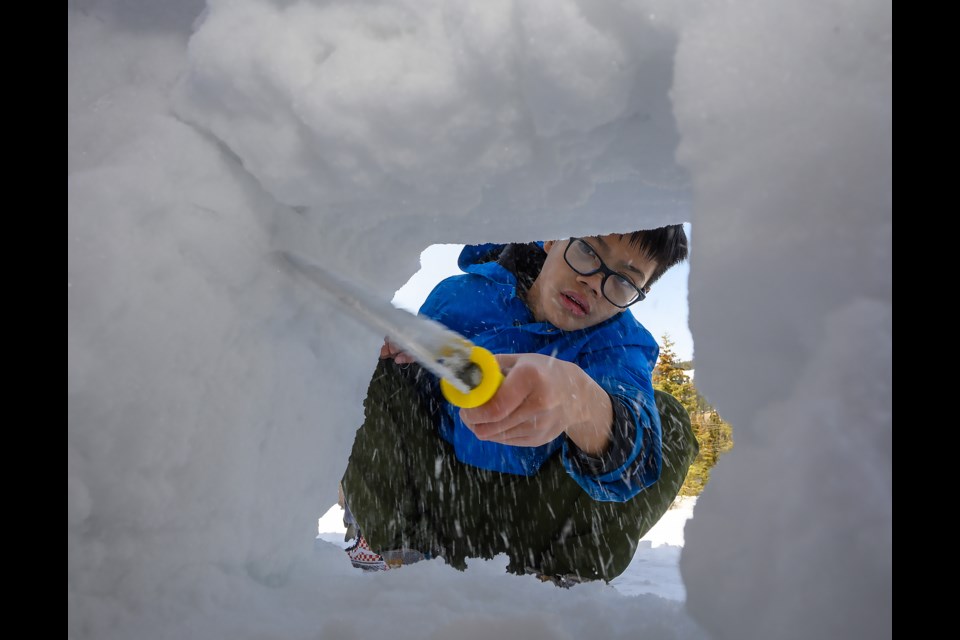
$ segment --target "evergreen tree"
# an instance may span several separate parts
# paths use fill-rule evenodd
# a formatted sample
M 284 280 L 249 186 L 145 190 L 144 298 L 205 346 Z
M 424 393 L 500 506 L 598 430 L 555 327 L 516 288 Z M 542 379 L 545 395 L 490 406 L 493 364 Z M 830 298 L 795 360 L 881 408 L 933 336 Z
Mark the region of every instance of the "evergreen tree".
M 699 495 L 709 480 L 710 470 L 715 466 L 720 455 L 733 447 L 732 426 L 723 420 L 716 411 L 697 390 L 691 378 L 682 367 L 687 363 L 680 362 L 672 348 L 675 344 L 670 339 L 668 334 L 664 334 L 657 364 L 653 372 L 653 386 L 657 389 L 673 395 L 687 410 L 690 415 L 692 427 L 700 447 L 698 455 L 692 464 L 680 492 L 682 496 Z
M 655 388 L 674 396 L 690 411 L 691 407 L 696 405 L 697 392 L 688 374 L 682 369 L 675 353 L 672 348 L 675 344 L 670 339 L 668 334 L 664 334 L 662 338 L 663 342 L 657 364 L 653 372 L 652 381 Z

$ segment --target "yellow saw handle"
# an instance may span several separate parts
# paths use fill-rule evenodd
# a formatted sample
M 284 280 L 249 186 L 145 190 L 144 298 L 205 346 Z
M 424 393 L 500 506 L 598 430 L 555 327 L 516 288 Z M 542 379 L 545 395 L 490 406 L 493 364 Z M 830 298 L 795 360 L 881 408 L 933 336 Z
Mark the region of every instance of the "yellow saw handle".
M 481 382 L 468 393 L 461 392 L 445 379 L 441 377 L 440 384 L 442 394 L 451 404 L 463 408 L 474 408 L 487 402 L 495 395 L 504 377 L 494 356 L 491 352 L 481 347 L 473 346 L 470 353 L 469 361 L 478 367 L 482 375 Z

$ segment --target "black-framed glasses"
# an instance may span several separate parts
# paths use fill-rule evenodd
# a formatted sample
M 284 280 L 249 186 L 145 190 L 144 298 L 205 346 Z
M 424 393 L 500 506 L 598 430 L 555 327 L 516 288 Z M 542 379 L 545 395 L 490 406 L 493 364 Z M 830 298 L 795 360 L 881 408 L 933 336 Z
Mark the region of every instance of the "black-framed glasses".
M 625 308 L 646 298 L 645 293 L 624 275 L 609 268 L 590 245 L 581 238 L 571 237 L 567 247 L 564 252 L 564 258 L 567 264 L 577 273 L 584 276 L 594 275 L 599 272 L 604 274 L 601 283 L 601 292 L 610 303 L 619 308 Z

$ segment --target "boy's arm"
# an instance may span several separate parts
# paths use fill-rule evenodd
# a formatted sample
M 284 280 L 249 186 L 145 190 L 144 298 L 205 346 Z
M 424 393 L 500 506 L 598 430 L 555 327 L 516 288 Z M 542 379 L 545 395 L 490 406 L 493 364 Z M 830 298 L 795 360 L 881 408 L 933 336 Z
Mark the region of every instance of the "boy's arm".
M 608 350 L 590 354 L 583 367 L 539 354 L 497 355 L 507 377 L 497 395 L 484 406 L 459 412 L 463 421 L 480 439 L 521 446 L 540 446 L 566 432 L 564 464 L 570 474 L 594 499 L 604 501 L 626 501 L 658 480 L 661 469 L 661 427 L 652 389 L 641 371 L 625 365 L 631 360 L 624 357 L 624 346 L 612 353 Z
M 503 383 L 495 396 L 481 407 L 460 410 L 460 417 L 479 439 L 517 446 L 535 447 L 548 443 L 563 433 L 583 452 L 592 456 L 600 456 L 610 447 L 613 418 L 613 408 L 609 394 L 576 364 L 539 354 L 501 354 L 495 356 L 505 376 Z
M 614 407 L 614 416 L 611 448 L 604 454 L 596 457 L 578 450 L 573 442 L 564 444 L 563 463 L 568 472 L 594 499 L 606 501 L 626 501 L 660 479 L 662 464 L 662 429 L 650 377 L 651 370 L 657 356 L 656 343 L 648 344 L 642 341 L 611 349 L 601 349 L 584 354 L 581 364 L 586 372 L 609 394 Z

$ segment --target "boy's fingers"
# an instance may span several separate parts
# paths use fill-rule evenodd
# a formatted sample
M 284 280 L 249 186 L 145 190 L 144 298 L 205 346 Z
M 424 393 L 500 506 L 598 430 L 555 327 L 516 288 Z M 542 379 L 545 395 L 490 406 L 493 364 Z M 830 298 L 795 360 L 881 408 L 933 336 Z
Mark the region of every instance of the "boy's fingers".
M 390 342 L 388 338 L 385 338 L 383 344 L 380 349 L 380 359 L 391 357 L 394 353 L 395 349 Z
M 504 443 L 508 440 L 529 437 L 537 424 L 538 413 L 527 411 L 519 411 L 500 421 L 478 424 L 471 428 L 478 438 Z
M 494 357 L 498 363 L 503 374 L 506 375 L 513 367 L 522 354 L 494 354 Z
M 533 390 L 532 381 L 529 376 L 514 376 L 506 377 L 494 396 L 484 404 L 478 407 L 466 409 L 461 409 L 460 414 L 465 423 L 476 426 L 486 423 L 493 423 L 503 421 L 520 408 Z
M 397 364 L 407 364 L 415 362 L 414 358 L 400 349 L 400 348 L 389 340 L 389 338 L 385 338 L 380 350 L 380 358 L 382 359 L 393 358 Z

